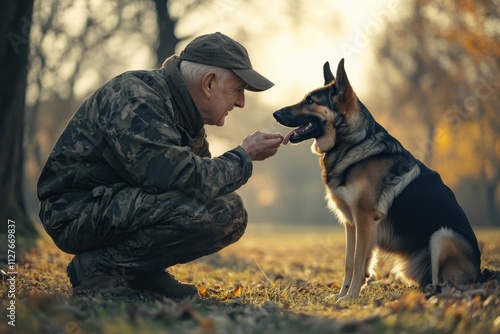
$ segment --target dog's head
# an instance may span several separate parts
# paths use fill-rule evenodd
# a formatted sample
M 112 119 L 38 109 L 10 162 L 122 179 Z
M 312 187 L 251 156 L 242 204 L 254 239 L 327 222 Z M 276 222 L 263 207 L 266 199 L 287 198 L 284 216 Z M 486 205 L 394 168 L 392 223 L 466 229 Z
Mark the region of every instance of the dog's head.
M 339 63 L 335 78 L 330 69 L 329 62 L 325 63 L 323 68 L 325 85 L 310 92 L 297 104 L 283 108 L 274 112 L 273 115 L 276 120 L 283 125 L 289 127 L 295 127 L 297 128 L 286 135 L 283 142 L 285 145 L 289 141 L 294 144 L 313 138 L 315 139 L 312 148 L 313 152 L 320 154 L 330 151 L 335 145 L 338 136 L 347 120 L 356 111 L 358 102 L 355 94 L 348 80 L 344 67 L 344 58 Z

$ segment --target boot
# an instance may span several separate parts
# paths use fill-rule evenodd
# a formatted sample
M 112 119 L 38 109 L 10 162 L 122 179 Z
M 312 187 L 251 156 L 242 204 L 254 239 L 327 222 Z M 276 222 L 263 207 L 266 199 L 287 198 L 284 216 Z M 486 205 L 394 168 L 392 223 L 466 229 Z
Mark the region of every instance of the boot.
M 86 263 L 88 259 L 83 259 L 81 255 L 76 255 L 71 261 L 66 269 L 73 288 L 73 293 L 77 295 L 82 294 L 90 294 L 94 293 L 109 294 L 115 296 L 131 296 L 139 294 L 131 288 L 130 282 L 135 277 L 133 272 L 124 268 L 108 268 Z
M 165 297 L 178 300 L 188 298 L 198 298 L 198 292 L 196 286 L 192 284 L 182 283 L 177 280 L 170 274 L 164 270 L 158 269 L 159 270 L 136 271 L 137 275 L 132 282 L 132 287 L 140 291 L 147 291 L 165 296 Z

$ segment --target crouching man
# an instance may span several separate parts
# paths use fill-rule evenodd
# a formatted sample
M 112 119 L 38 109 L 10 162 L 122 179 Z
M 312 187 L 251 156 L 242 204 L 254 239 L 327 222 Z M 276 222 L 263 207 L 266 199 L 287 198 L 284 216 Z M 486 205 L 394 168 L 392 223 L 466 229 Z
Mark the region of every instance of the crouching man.
M 240 239 L 247 225 L 247 213 L 239 195 L 233 192 L 247 182 L 252 173 L 252 161 L 263 160 L 274 155 L 282 142 L 282 135 L 256 132 L 244 138 L 240 145 L 218 157 L 211 157 L 204 129 L 205 125 L 223 126 L 228 113 L 235 107 L 243 108 L 245 103 L 244 90 L 262 91 L 272 87 L 272 83 L 253 69 L 246 49 L 239 43 L 219 32 L 195 38 L 180 54 L 169 57 L 160 69 L 125 72 L 101 86 L 79 108 L 62 133 L 42 170 L 38 183 L 38 196 L 41 202 L 40 218 L 46 231 L 61 250 L 75 255 L 68 267 L 68 274 L 74 291 L 124 294 L 147 291 L 178 299 L 198 295 L 195 285 L 179 282 L 166 271 L 168 267 L 214 253 Z

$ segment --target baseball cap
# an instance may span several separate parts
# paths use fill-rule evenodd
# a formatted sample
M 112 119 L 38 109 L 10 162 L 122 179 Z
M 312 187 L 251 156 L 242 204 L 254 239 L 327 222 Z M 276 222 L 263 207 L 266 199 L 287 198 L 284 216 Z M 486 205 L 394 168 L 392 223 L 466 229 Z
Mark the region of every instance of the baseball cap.
M 248 86 L 247 89 L 253 91 L 263 91 L 270 88 L 275 84 L 266 78 L 253 69 L 246 49 L 241 44 L 227 36 L 219 32 L 202 35 L 190 42 L 180 54 L 180 59 L 197 63 L 219 67 L 229 69 L 245 82 Z

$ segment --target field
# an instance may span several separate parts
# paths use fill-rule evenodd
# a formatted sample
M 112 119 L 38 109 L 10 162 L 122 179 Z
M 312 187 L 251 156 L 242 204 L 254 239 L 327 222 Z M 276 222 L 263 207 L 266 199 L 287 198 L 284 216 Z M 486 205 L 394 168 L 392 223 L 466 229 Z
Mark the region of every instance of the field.
M 6 311 L 10 300 L 7 296 L 9 285 L 5 278 L 0 288 L 2 297 L 1 308 L 0 333 L 207 333 L 450 333 L 500 333 L 500 283 L 491 281 L 486 284 L 455 288 L 444 286 L 439 289 L 429 288 L 423 291 L 400 282 L 389 273 L 382 258 L 377 278 L 371 280 L 357 301 L 336 305 L 333 295 L 342 283 L 344 260 L 344 238 L 342 230 L 334 227 L 288 228 L 254 224 L 240 241 L 218 253 L 187 264 L 170 268 L 170 272 L 180 280 L 197 284 L 201 300 L 175 302 L 171 300 L 147 295 L 131 298 L 107 298 L 103 296 L 85 296 L 73 297 L 65 269 L 72 256 L 60 252 L 47 238 L 41 238 L 34 249 L 17 261 L 15 327 L 9 326 Z M 478 230 L 477 234 L 483 254 L 483 267 L 500 270 L 500 230 Z

